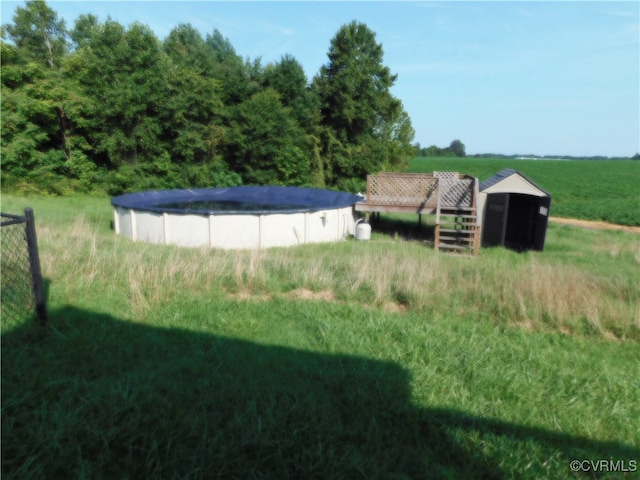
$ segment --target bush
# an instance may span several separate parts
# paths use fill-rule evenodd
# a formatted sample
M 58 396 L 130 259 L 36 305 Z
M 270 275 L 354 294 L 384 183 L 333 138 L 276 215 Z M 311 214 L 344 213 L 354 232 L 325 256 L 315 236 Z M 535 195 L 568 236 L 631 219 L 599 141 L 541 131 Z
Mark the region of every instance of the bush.
M 355 194 L 358 193 L 362 193 L 366 192 L 367 188 L 366 180 L 361 179 L 357 178 L 346 178 L 344 179 L 338 179 L 336 186 L 337 190 L 338 190 Z
M 226 170 L 221 171 L 216 171 L 211 173 L 211 187 L 233 187 L 242 185 L 242 179 L 238 173 Z

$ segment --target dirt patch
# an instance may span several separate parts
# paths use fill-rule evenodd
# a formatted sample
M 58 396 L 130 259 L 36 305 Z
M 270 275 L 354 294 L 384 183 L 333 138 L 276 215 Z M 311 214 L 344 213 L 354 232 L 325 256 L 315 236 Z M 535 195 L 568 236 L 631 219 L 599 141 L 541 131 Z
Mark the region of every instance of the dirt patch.
M 282 294 L 276 294 L 272 295 L 264 294 L 257 294 L 246 291 L 228 294 L 228 298 L 236 300 L 249 301 L 267 301 L 276 298 L 282 298 L 294 301 L 298 300 L 335 302 L 344 303 L 336 299 L 334 292 L 330 290 L 314 291 L 307 288 L 298 288 Z M 391 301 L 385 303 L 380 306 L 362 305 L 363 308 L 370 308 L 378 310 L 384 313 L 404 313 L 408 310 L 408 306 L 395 302 Z
M 558 328 L 559 332 L 565 335 L 572 335 L 572 331 L 566 326 L 563 325 Z
M 301 288 L 290 291 L 285 295 L 292 300 L 312 300 L 333 301 L 335 297 L 333 292 L 329 290 L 325 290 L 316 292 L 306 288 Z
M 288 292 L 284 294 L 258 294 L 248 291 L 242 291 L 234 293 L 228 293 L 227 296 L 231 299 L 235 300 L 266 301 L 270 300 L 275 297 L 280 298 L 286 298 L 292 300 L 311 300 L 334 301 L 335 297 L 333 292 L 329 290 L 320 291 L 316 292 L 306 288 L 300 288 Z
M 640 227 L 634 226 L 628 226 L 613 224 L 601 221 L 591 221 L 574 219 L 557 217 L 549 217 L 549 220 L 555 223 L 592 229 L 600 229 L 626 231 L 626 232 L 640 234 Z
M 227 297 L 233 300 L 237 300 L 244 301 L 246 300 L 251 301 L 267 301 L 271 299 L 270 295 L 266 294 L 258 294 L 248 291 L 242 291 L 235 293 L 227 293 Z
M 613 333 L 609 331 L 605 331 L 603 334 L 603 338 L 608 341 L 620 342 L 622 340 L 619 338 Z
M 536 327 L 533 321 L 527 319 L 522 321 L 512 322 L 512 325 L 517 328 L 524 330 L 528 332 L 534 332 L 536 331 Z
M 382 305 L 381 310 L 385 313 L 403 313 L 407 311 L 407 306 L 399 303 L 393 302 L 387 302 Z

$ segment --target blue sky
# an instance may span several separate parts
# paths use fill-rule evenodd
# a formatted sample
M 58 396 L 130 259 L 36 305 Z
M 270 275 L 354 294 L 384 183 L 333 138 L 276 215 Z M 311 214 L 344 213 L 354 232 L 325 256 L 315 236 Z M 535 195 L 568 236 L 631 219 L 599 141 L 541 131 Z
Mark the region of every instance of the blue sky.
M 242 57 L 262 58 L 263 64 L 278 61 L 285 53 L 294 56 L 304 68 L 310 81 L 327 62 L 329 44 L 341 25 L 357 19 L 374 31 L 385 52 L 383 63 L 399 76 L 391 92 L 402 101 L 416 131 L 415 141 L 423 145 L 447 146 L 456 138 L 466 145 L 467 153 L 487 153 L 590 156 L 630 156 L 640 151 L 640 2 L 530 2 L 512 1 L 490 2 L 367 2 L 325 2 L 101 1 L 48 1 L 49 6 L 65 19 L 70 29 L 78 15 L 92 12 L 103 22 L 108 16 L 126 26 L 137 20 L 149 26 L 161 40 L 179 23 L 189 23 L 205 35 L 219 29 Z M 16 6 L 23 6 L 25 2 L 2 1 L 2 24 L 11 22 Z

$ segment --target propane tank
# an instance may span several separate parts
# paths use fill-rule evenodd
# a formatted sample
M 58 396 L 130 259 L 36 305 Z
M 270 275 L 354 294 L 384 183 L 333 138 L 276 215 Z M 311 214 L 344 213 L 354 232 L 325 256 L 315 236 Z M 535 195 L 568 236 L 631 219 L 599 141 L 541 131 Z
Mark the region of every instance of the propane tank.
M 368 224 L 364 218 L 362 218 L 355 222 L 355 238 L 358 240 L 369 240 L 371 235 L 371 228 L 370 224 Z

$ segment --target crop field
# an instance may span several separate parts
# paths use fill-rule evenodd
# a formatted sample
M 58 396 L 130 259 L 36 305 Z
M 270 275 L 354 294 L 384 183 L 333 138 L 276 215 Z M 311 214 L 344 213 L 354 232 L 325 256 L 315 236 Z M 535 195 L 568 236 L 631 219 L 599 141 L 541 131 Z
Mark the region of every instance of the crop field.
M 525 175 L 552 195 L 551 215 L 556 216 L 592 220 L 599 220 L 623 225 L 640 226 L 640 161 L 627 160 L 615 161 L 573 160 L 532 160 L 469 158 L 418 158 L 412 159 L 408 172 L 457 171 L 475 176 L 481 181 L 506 168 L 513 168 Z
M 2 325 L 2 477 L 8 479 L 89 478 L 334 478 L 391 479 L 466 478 L 573 479 L 586 477 L 571 470 L 571 461 L 609 460 L 626 472 L 590 472 L 587 478 L 638 478 L 632 462 L 640 461 L 640 325 L 638 271 L 640 264 L 640 236 L 626 232 L 589 230 L 550 224 L 544 252 L 515 253 L 501 248 L 485 249 L 474 259 L 436 253 L 431 247 L 393 232 L 374 231 L 371 240 L 254 251 L 228 251 L 139 244 L 113 234 L 110 199 L 82 196 L 51 198 L 3 194 L 2 211 L 19 214 L 27 205 L 35 210 L 42 269 L 47 289 L 49 321 L 45 328 L 30 320 Z M 549 189 L 535 171 L 525 173 Z

